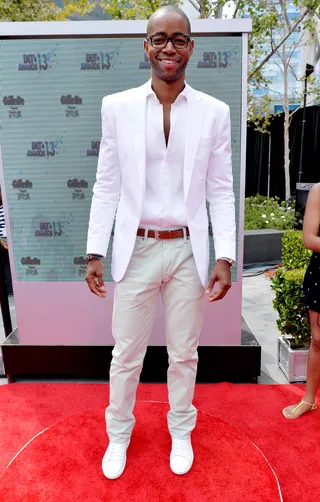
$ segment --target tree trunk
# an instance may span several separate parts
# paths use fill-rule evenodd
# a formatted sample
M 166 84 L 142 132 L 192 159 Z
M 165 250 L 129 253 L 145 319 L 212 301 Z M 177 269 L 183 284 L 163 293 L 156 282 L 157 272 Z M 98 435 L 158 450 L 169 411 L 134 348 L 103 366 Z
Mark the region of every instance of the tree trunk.
M 290 118 L 289 109 L 288 105 L 285 106 L 284 121 L 284 162 L 285 184 L 285 197 L 287 201 L 291 195 L 290 186 L 290 157 L 289 138 L 289 134 Z
M 200 0 L 199 3 L 199 8 L 200 18 L 202 19 L 206 19 L 207 17 L 206 2 L 202 0 Z
M 284 98 L 283 102 L 284 110 L 284 163 L 285 185 L 285 199 L 288 200 L 290 196 L 290 158 L 289 137 L 290 115 L 289 109 L 288 94 L 288 63 L 286 55 L 286 44 L 283 44 L 283 66 L 284 88 Z

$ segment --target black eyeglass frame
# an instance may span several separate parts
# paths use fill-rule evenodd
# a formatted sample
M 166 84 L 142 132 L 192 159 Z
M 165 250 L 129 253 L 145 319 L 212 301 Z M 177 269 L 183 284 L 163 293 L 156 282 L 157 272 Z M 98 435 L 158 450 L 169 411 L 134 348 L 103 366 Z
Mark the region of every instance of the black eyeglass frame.
M 187 48 L 191 40 L 192 40 L 191 37 L 182 33 L 181 34 L 177 34 L 173 36 L 169 37 L 161 32 L 161 34 L 157 34 L 149 36 L 146 37 L 146 40 L 151 43 L 152 47 L 162 49 L 164 49 L 167 45 L 170 40 L 172 44 L 175 49 L 180 49 L 182 50 Z M 166 37 L 166 41 L 165 45 L 160 47 L 158 46 L 155 47 L 153 44 L 152 39 L 158 36 L 162 36 Z M 176 38 L 177 37 L 182 37 L 186 39 L 186 46 L 182 48 L 183 47 L 176 47 L 174 43 L 174 38 Z

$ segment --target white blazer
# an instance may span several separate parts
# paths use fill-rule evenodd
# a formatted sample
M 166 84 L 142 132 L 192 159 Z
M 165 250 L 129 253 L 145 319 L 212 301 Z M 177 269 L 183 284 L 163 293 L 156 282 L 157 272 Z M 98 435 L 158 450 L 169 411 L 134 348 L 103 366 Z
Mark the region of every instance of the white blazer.
M 146 107 L 147 83 L 142 86 L 105 97 L 102 103 L 102 136 L 98 164 L 96 182 L 94 186 L 89 225 L 87 247 L 87 254 L 95 254 L 106 255 L 113 225 L 115 219 L 112 259 L 112 276 L 117 283 L 123 278 L 133 251 L 140 220 L 146 181 Z M 225 257 L 235 260 L 236 236 L 235 215 L 231 155 L 231 137 L 229 107 L 224 103 L 188 86 L 185 152 L 183 184 L 187 218 L 194 258 L 202 284 L 206 286 L 208 277 L 209 251 L 208 217 L 205 200 L 209 201 L 216 258 Z

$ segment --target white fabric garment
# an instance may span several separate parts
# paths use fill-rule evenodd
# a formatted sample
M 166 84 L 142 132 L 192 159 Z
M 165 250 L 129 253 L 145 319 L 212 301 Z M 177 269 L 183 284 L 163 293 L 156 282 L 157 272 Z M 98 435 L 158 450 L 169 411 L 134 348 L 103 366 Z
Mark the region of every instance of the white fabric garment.
M 163 122 L 163 107 L 151 87 L 151 82 L 147 92 L 146 119 L 146 187 L 141 216 L 140 227 L 154 229 L 169 229 L 187 227 L 186 207 L 183 190 L 183 177 L 185 142 L 185 127 L 187 115 L 187 87 L 182 91 L 171 106 L 170 117 L 170 132 L 167 146 L 165 140 Z
M 107 431 L 111 441 L 117 443 L 125 443 L 130 437 L 135 421 L 133 412 L 136 396 L 136 391 L 153 321 L 159 293 L 161 294 L 164 311 L 167 347 L 169 358 L 168 385 L 170 408 L 168 415 L 168 426 L 171 436 L 178 439 L 187 439 L 195 426 L 197 413 L 196 409 L 192 403 L 198 360 L 197 349 L 204 316 L 204 289 L 199 278 L 194 259 L 190 240 L 176 239 L 159 241 L 149 238 L 137 237 L 131 259 L 123 279 L 116 284 L 115 290 L 112 328 L 115 344 L 110 371 L 110 404 L 106 411 Z
M 142 86 L 105 97 L 102 106 L 102 133 L 96 181 L 94 186 L 88 234 L 87 254 L 106 255 L 115 218 L 112 259 L 112 277 L 117 282 L 122 281 L 132 255 L 138 227 L 141 226 L 142 209 L 145 199 L 147 167 L 147 122 L 147 96 L 150 82 Z M 231 155 L 230 115 L 228 105 L 186 85 L 186 120 L 184 125 L 185 143 L 183 177 L 183 188 L 185 209 L 195 263 L 203 286 L 207 285 L 209 262 L 209 248 L 208 217 L 206 204 L 208 200 L 210 210 L 216 258 L 226 257 L 236 260 L 236 230 Z

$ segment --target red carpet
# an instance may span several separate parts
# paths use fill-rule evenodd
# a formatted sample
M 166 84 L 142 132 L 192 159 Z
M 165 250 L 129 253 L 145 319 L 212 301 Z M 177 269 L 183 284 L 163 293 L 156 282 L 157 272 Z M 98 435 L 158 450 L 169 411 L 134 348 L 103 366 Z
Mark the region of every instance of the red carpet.
M 0 484 L 0 502 L 120 502 L 124 501 L 151 502 L 271 502 L 281 500 L 272 467 L 279 480 L 284 502 L 318 502 L 320 498 L 320 448 L 319 444 L 320 422 L 320 410 L 295 421 L 286 421 L 281 414 L 282 407 L 299 399 L 303 391 L 303 386 L 232 385 L 197 385 L 195 403 L 200 411 L 197 428 L 193 435 L 195 461 L 193 469 L 186 476 L 178 477 L 171 473 L 168 463 L 170 442 L 166 426 L 167 405 L 158 403 L 138 403 L 136 409 L 137 422 L 128 454 L 127 470 L 119 480 L 112 482 L 105 479 L 101 473 L 101 459 L 107 444 L 103 412 L 107 399 L 108 385 L 91 384 L 15 384 L 0 387 L 0 418 L 2 426 L 0 436 L 0 470 L 3 474 Z M 166 385 L 140 385 L 137 400 L 167 401 Z M 48 428 L 27 444 L 35 435 Z
M 62 501 L 66 502 L 83 501 L 145 501 L 160 502 L 165 501 L 208 502 L 213 500 L 217 502 L 231 501 L 262 502 L 268 500 L 280 501 L 276 479 L 262 455 L 243 434 L 220 420 L 200 412 L 197 430 L 194 434 L 195 463 L 192 470 L 184 477 L 175 476 L 170 470 L 168 461 L 170 449 L 170 438 L 164 426 L 168 409 L 166 403 L 137 403 L 136 412 L 137 424 L 128 453 L 128 463 L 124 475 L 115 482 L 106 480 L 101 471 L 101 461 L 106 445 L 104 430 L 103 410 L 87 411 L 80 414 L 71 416 L 41 434 L 25 448 L 6 471 L 1 481 L 0 499 L 9 502 L 44 501 L 49 502 Z

